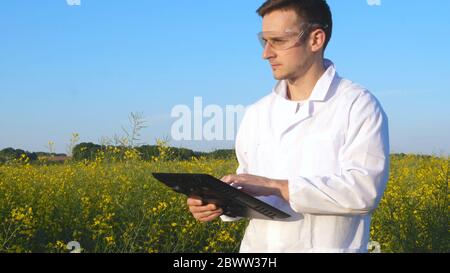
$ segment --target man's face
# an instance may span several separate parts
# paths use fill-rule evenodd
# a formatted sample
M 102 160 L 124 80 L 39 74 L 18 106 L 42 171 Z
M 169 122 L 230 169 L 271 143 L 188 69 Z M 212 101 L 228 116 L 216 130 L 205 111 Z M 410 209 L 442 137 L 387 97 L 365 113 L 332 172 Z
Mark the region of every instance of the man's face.
M 263 58 L 270 62 L 275 79 L 279 80 L 288 79 L 294 79 L 303 75 L 307 70 L 312 61 L 313 54 L 308 44 L 308 38 L 305 36 L 298 40 L 298 35 L 305 29 L 300 25 L 304 22 L 298 16 L 295 11 L 291 10 L 285 11 L 281 10 L 269 13 L 264 16 L 262 26 L 263 39 L 268 41 L 264 49 Z M 279 41 L 292 45 L 286 49 L 285 48 L 279 49 L 272 45 L 279 43 Z M 304 35 L 309 34 L 305 31 Z

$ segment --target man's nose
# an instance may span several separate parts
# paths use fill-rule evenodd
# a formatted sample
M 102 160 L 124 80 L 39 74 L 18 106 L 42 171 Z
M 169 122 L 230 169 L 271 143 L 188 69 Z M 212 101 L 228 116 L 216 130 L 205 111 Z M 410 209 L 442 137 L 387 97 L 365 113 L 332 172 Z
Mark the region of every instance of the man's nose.
M 264 48 L 263 55 L 263 59 L 267 59 L 265 60 L 275 57 L 276 54 L 275 53 L 271 47 L 269 43 L 266 43 L 265 47 Z

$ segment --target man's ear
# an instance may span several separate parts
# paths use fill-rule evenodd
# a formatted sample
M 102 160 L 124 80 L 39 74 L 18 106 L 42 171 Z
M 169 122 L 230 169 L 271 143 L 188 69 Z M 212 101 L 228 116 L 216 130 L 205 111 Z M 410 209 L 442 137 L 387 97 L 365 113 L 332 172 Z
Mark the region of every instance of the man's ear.
M 312 31 L 310 35 L 310 47 L 312 52 L 318 52 L 324 49 L 326 38 L 326 33 L 321 29 L 315 29 L 317 30 Z

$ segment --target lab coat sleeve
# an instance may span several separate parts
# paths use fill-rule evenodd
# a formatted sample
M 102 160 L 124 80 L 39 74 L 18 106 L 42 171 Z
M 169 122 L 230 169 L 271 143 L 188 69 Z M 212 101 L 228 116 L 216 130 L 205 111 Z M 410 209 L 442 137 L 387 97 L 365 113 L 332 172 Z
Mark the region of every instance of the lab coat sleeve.
M 238 161 L 238 167 L 235 174 L 244 174 L 249 172 L 248 170 L 249 166 L 248 153 L 249 145 L 253 136 L 251 126 L 251 121 L 250 121 L 253 109 L 252 110 L 251 105 L 246 111 L 243 117 L 241 122 L 236 136 L 235 149 L 236 157 Z
M 248 107 L 241 122 L 236 136 L 235 151 L 238 162 L 238 167 L 236 171 L 236 174 L 248 173 L 248 163 L 247 150 L 249 146 L 246 144 L 250 136 L 251 138 L 250 130 L 249 126 L 250 126 L 249 118 L 250 112 Z M 234 221 L 242 219 L 242 217 L 231 217 L 224 215 L 220 215 L 221 219 L 225 222 Z
M 354 215 L 371 213 L 377 206 L 383 194 L 389 176 L 389 145 L 388 122 L 387 116 L 374 96 L 365 91 L 352 102 L 348 116 L 347 131 L 344 144 L 340 149 L 339 160 L 340 170 L 339 174 L 318 175 L 309 177 L 299 176 L 288 179 L 289 197 L 289 203 L 294 210 L 299 213 L 334 215 Z

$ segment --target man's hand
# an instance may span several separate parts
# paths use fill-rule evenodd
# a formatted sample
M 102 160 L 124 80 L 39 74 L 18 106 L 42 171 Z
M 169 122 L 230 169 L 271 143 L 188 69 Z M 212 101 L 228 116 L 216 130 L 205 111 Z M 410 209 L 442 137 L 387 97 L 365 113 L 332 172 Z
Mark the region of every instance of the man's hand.
M 201 222 L 206 222 L 211 221 L 218 217 L 223 213 L 222 209 L 213 204 L 203 204 L 202 200 L 200 198 L 193 196 L 192 196 L 187 199 L 187 204 L 189 207 L 190 212 L 192 213 L 193 217 Z
M 288 201 L 289 201 L 289 197 L 288 180 L 277 180 L 264 177 L 247 174 L 241 174 L 237 175 L 235 174 L 231 174 L 223 177 L 221 180 L 236 187 L 242 187 L 241 190 L 245 192 L 254 196 L 261 196 L 276 195 Z
M 241 190 L 254 196 L 260 196 L 277 195 L 289 202 L 288 180 L 277 180 L 264 177 L 247 174 L 238 174 L 240 175 L 231 174 L 223 177 L 221 180 L 226 183 L 231 184 L 235 187 L 242 187 Z M 203 204 L 202 200 L 198 197 L 192 196 L 187 199 L 187 204 L 192 215 L 201 222 L 206 222 L 214 220 L 223 213 L 222 209 L 213 204 Z

